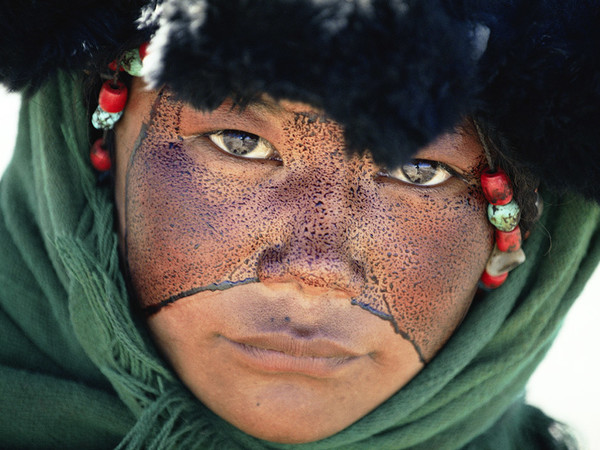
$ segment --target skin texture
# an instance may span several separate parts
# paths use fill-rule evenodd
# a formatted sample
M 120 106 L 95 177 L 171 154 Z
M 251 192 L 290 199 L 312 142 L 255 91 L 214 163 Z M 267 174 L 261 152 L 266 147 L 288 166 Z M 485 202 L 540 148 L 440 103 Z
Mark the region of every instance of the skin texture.
M 168 91 L 146 91 L 136 78 L 124 116 L 117 126 L 116 194 L 122 249 L 139 306 L 149 315 L 148 324 L 159 348 L 189 389 L 212 410 L 247 433 L 268 440 L 287 443 L 308 442 L 330 436 L 367 414 L 409 382 L 448 340 L 468 310 L 494 242 L 477 178 L 484 166 L 483 150 L 469 129 L 448 134 L 420 152 L 417 158 L 442 162 L 457 173 L 439 185 L 426 187 L 399 181 L 375 165 L 368 154 L 347 156 L 341 127 L 308 105 L 265 99 L 241 111 L 226 103 L 213 113 L 203 113 L 176 101 Z M 277 152 L 270 159 L 250 159 L 226 153 L 206 135 L 221 130 L 239 130 L 263 137 Z

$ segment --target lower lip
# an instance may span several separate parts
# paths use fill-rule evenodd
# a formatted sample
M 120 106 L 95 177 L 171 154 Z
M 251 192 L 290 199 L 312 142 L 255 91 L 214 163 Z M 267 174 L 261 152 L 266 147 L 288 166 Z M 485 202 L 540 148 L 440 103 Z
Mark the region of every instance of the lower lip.
M 326 378 L 331 377 L 346 369 L 360 358 L 359 356 L 337 356 L 327 357 L 305 356 L 295 356 L 283 352 L 256 347 L 227 340 L 237 350 L 236 355 L 247 365 L 260 371 L 271 373 L 282 373 L 299 374 L 319 378 Z

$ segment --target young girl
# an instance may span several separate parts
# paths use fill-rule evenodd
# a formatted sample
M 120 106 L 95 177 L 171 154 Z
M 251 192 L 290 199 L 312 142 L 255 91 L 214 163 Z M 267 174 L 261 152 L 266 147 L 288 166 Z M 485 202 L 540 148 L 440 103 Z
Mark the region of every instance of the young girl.
M 290 443 L 309 448 L 565 448 L 569 441 L 551 420 L 521 401 L 524 385 L 550 345 L 565 314 L 598 261 L 598 207 L 569 190 L 597 197 L 595 148 L 598 90 L 594 51 L 576 38 L 595 32 L 599 8 L 581 1 L 566 11 L 549 1 L 488 7 L 430 2 L 170 1 L 86 7 L 65 18 L 59 1 L 48 12 L 10 6 L 12 20 L 44 20 L 46 38 L 27 36 L 38 45 L 25 56 L 3 43 L 2 80 L 15 88 L 27 88 L 16 153 L 1 185 L 2 366 L 0 438 L 7 447 L 288 448 Z

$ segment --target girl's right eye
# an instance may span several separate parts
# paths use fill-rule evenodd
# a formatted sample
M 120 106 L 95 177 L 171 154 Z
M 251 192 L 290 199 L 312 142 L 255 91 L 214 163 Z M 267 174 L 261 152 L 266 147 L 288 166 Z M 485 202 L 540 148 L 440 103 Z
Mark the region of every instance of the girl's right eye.
M 218 147 L 227 153 L 249 159 L 280 159 L 280 156 L 271 143 L 259 136 L 249 133 L 237 130 L 220 130 L 220 131 L 209 133 L 205 135 Z

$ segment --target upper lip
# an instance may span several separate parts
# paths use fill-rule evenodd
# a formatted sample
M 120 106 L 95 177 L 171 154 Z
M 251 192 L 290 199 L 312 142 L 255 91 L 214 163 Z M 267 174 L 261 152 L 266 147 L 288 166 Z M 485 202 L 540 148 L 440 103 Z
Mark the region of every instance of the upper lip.
M 277 332 L 236 338 L 226 338 L 235 343 L 260 349 L 269 350 L 283 353 L 291 356 L 300 357 L 327 358 L 355 358 L 363 354 L 353 350 L 327 337 L 301 337 L 286 333 Z

